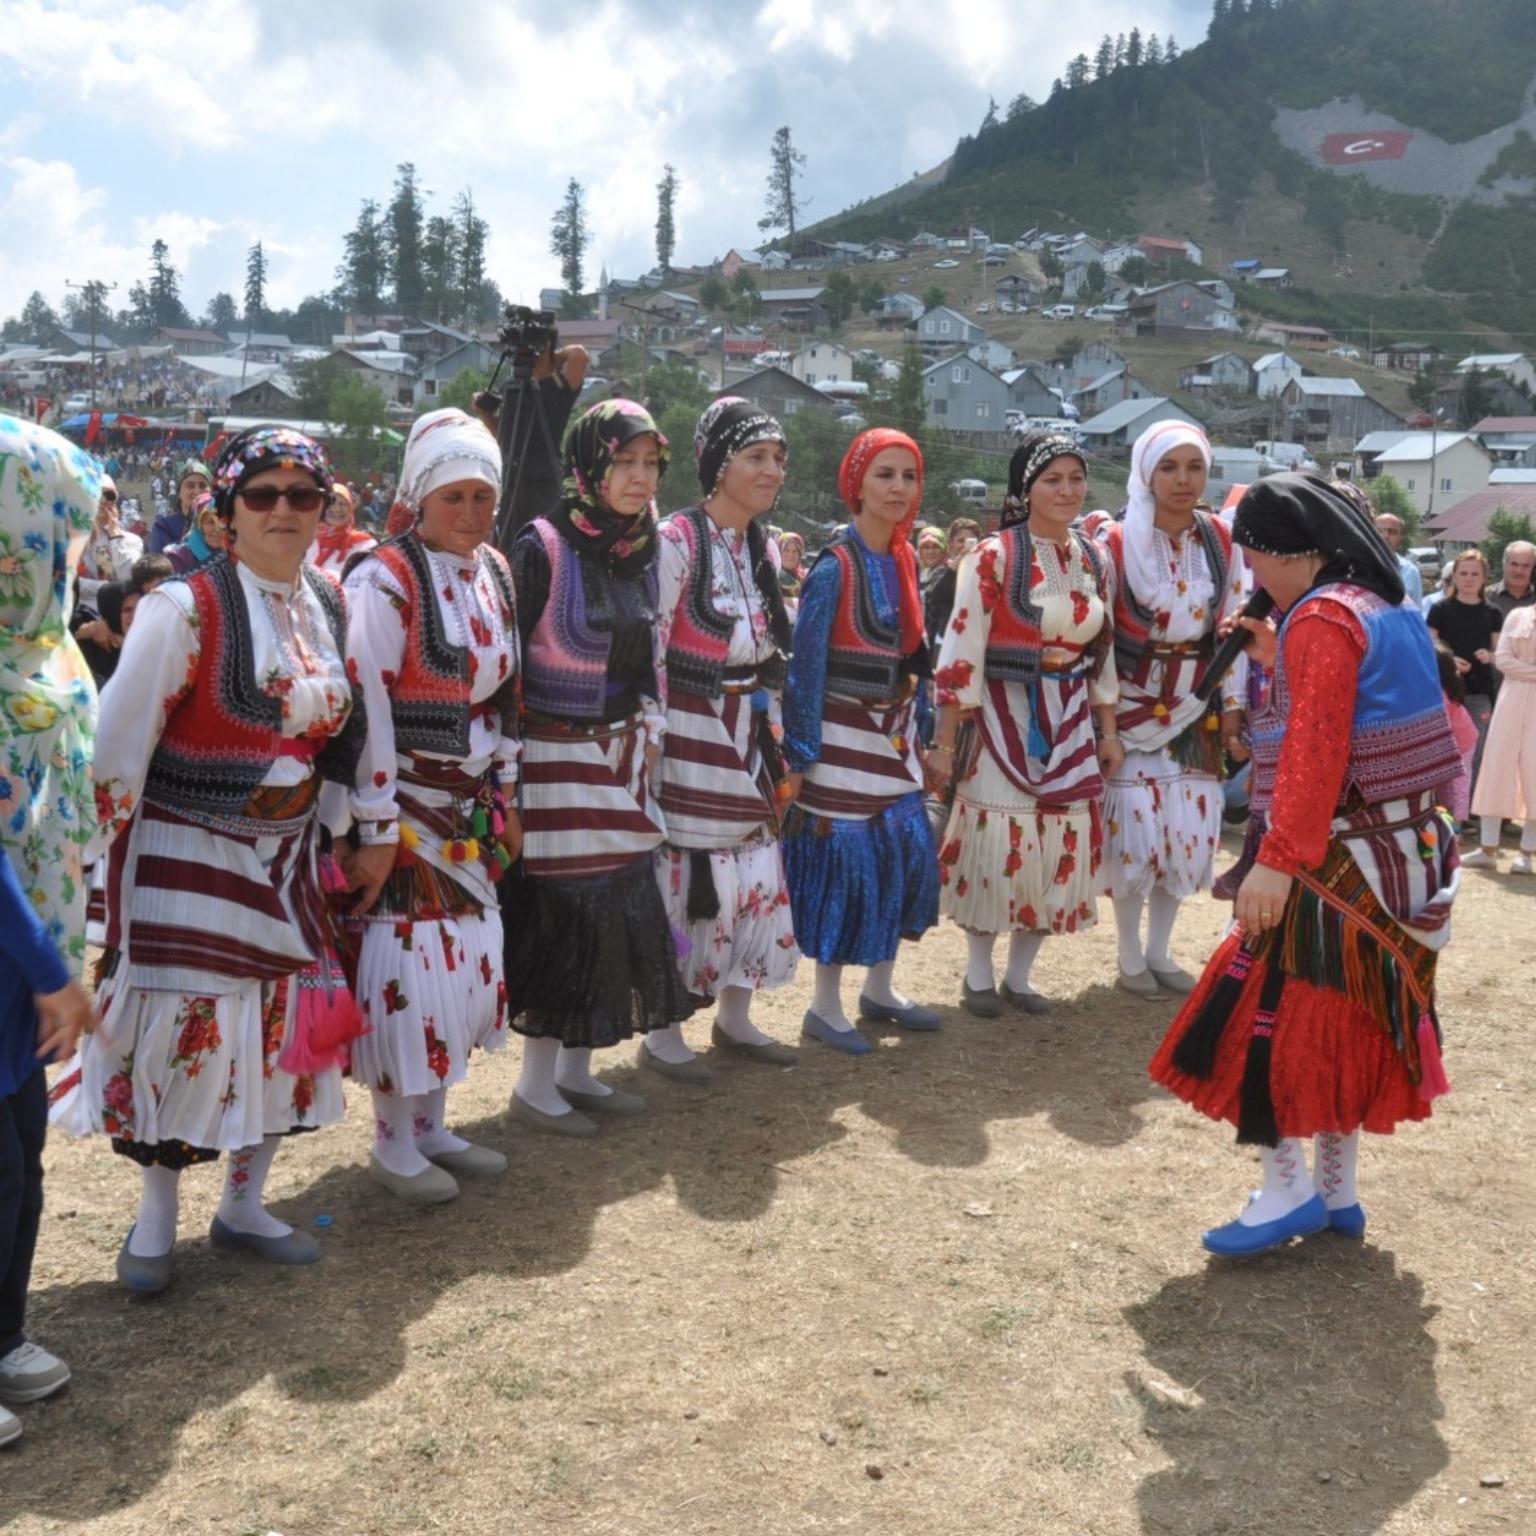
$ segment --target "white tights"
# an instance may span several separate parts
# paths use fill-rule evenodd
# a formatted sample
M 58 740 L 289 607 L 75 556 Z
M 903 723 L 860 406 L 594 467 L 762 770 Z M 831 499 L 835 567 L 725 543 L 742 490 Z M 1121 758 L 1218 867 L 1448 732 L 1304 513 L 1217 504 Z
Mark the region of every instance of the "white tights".
M 1503 818 L 1485 815 L 1480 818 L 1480 844 L 1485 850 L 1494 851 L 1499 847 L 1502 837 Z M 1520 842 L 1521 851 L 1527 853 L 1536 852 L 1536 818 L 1524 820 Z
M 1045 935 L 1031 932 L 1014 931 L 1010 935 L 1004 982 L 1014 992 L 1034 991 L 1029 982 L 1032 967 L 1043 945 Z M 987 991 L 995 987 L 993 955 L 998 935 L 967 933 L 968 957 L 966 981 L 972 991 Z
M 523 1043 L 523 1066 L 514 1094 L 528 1105 L 548 1115 L 561 1115 L 571 1112 L 571 1106 L 561 1093 L 561 1089 L 601 1096 L 611 1093 L 612 1089 L 593 1076 L 590 1069 L 592 1048 L 567 1048 L 554 1038 L 524 1038 Z
M 1120 968 L 1127 975 L 1138 975 L 1149 967 L 1166 971 L 1174 968 L 1169 949 L 1173 929 L 1181 904 L 1181 899 L 1172 895 L 1160 884 L 1155 885 L 1149 898 L 1128 896 L 1114 899 Z M 1148 909 L 1146 946 L 1143 950 L 1140 930 L 1143 906 Z

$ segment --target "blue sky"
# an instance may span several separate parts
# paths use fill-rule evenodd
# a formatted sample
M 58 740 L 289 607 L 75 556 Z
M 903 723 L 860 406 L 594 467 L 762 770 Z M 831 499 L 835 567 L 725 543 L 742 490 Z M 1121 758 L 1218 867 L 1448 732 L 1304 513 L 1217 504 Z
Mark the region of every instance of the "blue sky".
M 166 239 L 195 313 L 218 288 L 240 295 L 246 247 L 261 237 L 271 259 L 270 301 L 282 307 L 328 286 L 362 197 L 387 198 L 398 161 L 413 160 L 438 212 L 468 185 L 492 229 L 488 268 L 508 296 L 530 299 L 557 275 L 547 250 L 549 219 L 571 175 L 588 187 L 594 241 L 588 261 L 627 276 L 652 265 L 656 183 L 669 160 L 682 178 L 677 261 L 703 261 L 757 240 L 770 136 L 785 122 L 808 157 L 803 186 L 814 219 L 932 167 L 981 119 L 990 93 L 1003 104 L 1020 90 L 1041 98 L 1069 56 L 1134 25 L 1192 47 L 1206 30 L 1207 0 L 900 0 L 597 0 L 588 4 L 383 0 L 0 0 L 0 315 L 16 313 L 35 287 L 58 305 L 66 278 L 117 281 L 116 304 L 146 271 L 150 241 Z

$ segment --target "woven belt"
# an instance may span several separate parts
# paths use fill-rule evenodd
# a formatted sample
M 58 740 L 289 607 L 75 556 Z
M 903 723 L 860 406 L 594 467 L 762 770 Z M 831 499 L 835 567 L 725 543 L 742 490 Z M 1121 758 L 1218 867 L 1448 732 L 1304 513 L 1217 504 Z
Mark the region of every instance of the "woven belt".
M 632 733 L 643 725 L 644 715 L 639 711 L 622 721 L 585 724 L 555 719 L 529 711 L 525 717 L 523 733 L 526 738 L 544 741 L 588 740 L 603 741 Z

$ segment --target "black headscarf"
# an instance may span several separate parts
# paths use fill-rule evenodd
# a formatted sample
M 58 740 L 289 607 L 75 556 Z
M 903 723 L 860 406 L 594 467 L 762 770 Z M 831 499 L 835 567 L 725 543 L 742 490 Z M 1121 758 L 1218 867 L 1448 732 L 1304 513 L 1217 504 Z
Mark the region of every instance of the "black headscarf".
M 562 537 L 580 553 L 602 557 L 613 571 L 629 576 L 641 574 L 655 559 L 656 510 L 654 501 L 638 516 L 620 516 L 601 499 L 615 458 L 625 444 L 645 434 L 657 437 L 661 473 L 664 477 L 670 456 L 668 443 L 645 408 L 633 401 L 615 398 L 593 406 L 570 427 L 564 449 L 565 478 L 561 501 L 550 514 L 550 520 Z
M 694 445 L 701 487 L 706 500 L 713 496 L 731 459 L 746 448 L 765 441 L 788 445 L 781 423 L 752 402 L 728 395 L 715 401 L 703 412 L 695 432 Z M 767 616 L 772 637 L 782 657 L 789 654 L 793 634 L 778 576 L 769 554 L 765 512 L 748 523 L 746 533 L 751 570 Z
M 1313 585 L 1346 581 L 1367 588 L 1395 606 L 1403 602 L 1406 593 L 1398 562 L 1371 519 L 1339 486 L 1314 474 L 1287 472 L 1261 479 L 1249 488 L 1236 509 L 1233 533 L 1235 543 L 1258 552 L 1280 556 L 1319 554 L 1325 559 Z
M 1022 439 L 1010 459 L 1007 491 L 1000 521 L 1003 528 L 1028 520 L 1028 491 L 1053 460 L 1066 456 L 1075 457 L 1087 469 L 1086 459 L 1076 441 L 1067 433 L 1053 430 L 1042 430 L 1029 433 Z

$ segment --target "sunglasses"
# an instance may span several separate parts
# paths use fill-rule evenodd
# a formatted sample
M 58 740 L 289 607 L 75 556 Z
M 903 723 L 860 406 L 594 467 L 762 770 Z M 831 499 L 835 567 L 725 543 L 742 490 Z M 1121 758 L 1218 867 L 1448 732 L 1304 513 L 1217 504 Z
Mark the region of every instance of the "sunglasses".
M 295 487 L 291 488 L 257 487 L 239 492 L 239 498 L 253 513 L 264 514 L 272 512 L 280 500 L 286 500 L 295 513 L 306 515 L 319 512 L 331 499 L 329 493 L 315 487 Z
M 100 493 L 100 499 L 106 502 L 115 504 L 118 500 L 118 495 L 117 491 L 110 489 L 103 489 Z

